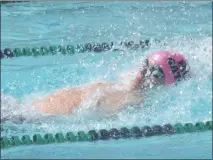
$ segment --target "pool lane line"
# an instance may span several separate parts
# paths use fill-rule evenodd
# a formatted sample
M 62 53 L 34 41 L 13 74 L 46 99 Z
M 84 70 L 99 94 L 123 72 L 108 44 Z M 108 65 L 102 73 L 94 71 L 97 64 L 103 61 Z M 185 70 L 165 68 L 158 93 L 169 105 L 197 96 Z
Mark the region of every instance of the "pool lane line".
M 55 55 L 61 54 L 64 55 L 71 55 L 77 53 L 92 52 L 101 53 L 99 52 L 114 51 L 122 51 L 122 47 L 129 49 L 133 49 L 135 50 L 148 48 L 151 44 L 150 39 L 145 39 L 147 40 L 141 40 L 137 43 L 133 42 L 135 41 L 122 42 L 114 43 L 116 42 L 105 43 L 107 42 L 101 43 L 93 43 L 95 44 L 90 43 L 71 45 L 56 45 L 46 46 L 36 47 L 28 48 L 30 47 L 20 48 L 7 48 L 0 50 L 1 54 L 1 59 L 4 58 L 10 58 L 24 56 L 33 56 L 38 57 L 36 56 Z M 155 40 L 155 42 L 159 43 L 160 42 L 159 40 Z M 114 48 L 117 47 L 118 45 L 118 48 Z
M 28 0 L 24 1 L 20 1 L 12 0 L 2 0 L 4 1 L 0 1 L 0 4 L 4 4 L 13 3 L 26 2 L 30 2 Z
M 1 149 L 9 148 L 17 146 L 26 145 L 40 145 L 56 143 L 71 142 L 81 142 L 86 141 L 93 142 L 99 140 L 121 139 L 120 138 L 126 139 L 137 138 L 157 136 L 168 135 L 178 134 L 189 133 L 197 132 L 212 131 L 212 119 L 211 121 L 192 123 L 186 123 L 184 124 L 180 123 L 176 123 L 174 126 L 169 123 L 162 126 L 160 125 L 153 125 L 152 127 L 148 126 L 139 127 L 135 126 L 130 129 L 126 128 L 128 127 L 123 127 L 119 129 L 113 128 L 109 130 L 105 129 L 102 129 L 97 132 L 96 130 L 89 130 L 87 133 L 83 131 L 79 131 L 75 134 L 72 132 L 68 132 L 65 134 L 59 132 L 55 134 L 49 133 L 44 134 L 43 136 L 40 134 L 34 134 L 31 138 L 30 135 L 24 135 L 20 138 L 19 136 L 13 136 L 9 137 L 5 136 L 1 137 Z

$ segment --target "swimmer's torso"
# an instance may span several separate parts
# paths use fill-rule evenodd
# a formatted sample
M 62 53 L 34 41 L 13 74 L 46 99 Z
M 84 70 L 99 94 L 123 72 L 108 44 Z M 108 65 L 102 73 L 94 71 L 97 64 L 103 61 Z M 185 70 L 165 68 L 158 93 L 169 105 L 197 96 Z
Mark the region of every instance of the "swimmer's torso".
M 62 89 L 51 94 L 51 95 L 47 96 L 40 100 L 35 102 L 34 103 L 33 105 L 40 108 L 42 112 L 53 114 L 67 114 L 72 113 L 74 108 L 77 107 L 88 98 L 92 98 L 92 95 L 97 94 L 97 95 L 94 100 L 97 107 L 102 107 L 107 108 L 110 110 L 115 110 L 119 109 L 124 105 L 130 103 L 134 101 L 142 100 L 142 97 L 134 93 L 130 93 L 128 92 L 124 89 L 116 89 L 115 85 L 117 84 L 113 83 L 94 83 L 89 85 L 81 87 L 68 88 Z

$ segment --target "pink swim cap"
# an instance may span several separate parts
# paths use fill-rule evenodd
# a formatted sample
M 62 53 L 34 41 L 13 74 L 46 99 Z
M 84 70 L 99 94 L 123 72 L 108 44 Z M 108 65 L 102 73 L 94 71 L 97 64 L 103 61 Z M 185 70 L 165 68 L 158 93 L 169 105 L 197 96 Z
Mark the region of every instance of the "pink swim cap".
M 173 84 L 174 83 L 187 73 L 189 71 L 190 67 L 187 61 L 187 60 L 182 54 L 174 52 L 166 51 L 159 51 L 154 53 L 149 56 L 149 61 L 151 66 L 159 66 L 162 70 L 165 76 L 165 85 Z M 186 69 L 187 65 L 189 67 L 187 71 Z

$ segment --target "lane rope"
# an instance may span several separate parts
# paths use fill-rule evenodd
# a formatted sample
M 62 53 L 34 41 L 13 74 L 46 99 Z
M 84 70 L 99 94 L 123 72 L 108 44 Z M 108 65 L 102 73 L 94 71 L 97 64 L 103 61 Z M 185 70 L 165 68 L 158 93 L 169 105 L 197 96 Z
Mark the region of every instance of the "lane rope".
M 1 149 L 24 145 L 40 145 L 56 143 L 71 142 L 81 142 L 86 141 L 93 142 L 99 140 L 103 140 L 118 139 L 122 138 L 126 139 L 137 138 L 157 136 L 168 135 L 178 134 L 189 133 L 197 132 L 212 131 L 212 119 L 211 121 L 203 122 L 198 122 L 194 124 L 192 123 L 184 123 L 186 124 L 176 123 L 174 126 L 169 123 L 162 126 L 160 125 L 153 125 L 152 127 L 148 126 L 139 127 L 135 126 L 129 129 L 127 127 L 123 127 L 119 129 L 113 128 L 109 130 L 103 129 L 102 129 L 98 131 L 94 130 L 90 130 L 87 132 L 82 131 L 78 131 L 76 134 L 72 132 L 68 132 L 65 134 L 59 132 L 55 134 L 49 133 L 43 134 L 45 135 L 39 134 L 35 134 L 31 136 L 29 135 L 24 135 L 20 138 L 19 136 L 13 136 L 9 137 L 5 136 L 1 137 Z
M 91 43 L 72 45 L 73 44 L 67 45 L 56 45 L 46 46 L 36 47 L 28 48 L 30 47 L 22 48 L 6 48 L 1 50 L 1 58 L 8 58 L 24 56 L 40 56 L 51 55 L 64 54 L 62 55 L 79 53 L 90 52 L 95 52 L 97 53 L 109 51 L 120 51 L 123 49 L 115 48 L 116 46 L 120 47 L 124 47 L 128 49 L 132 49 L 136 50 L 139 49 L 143 49 L 149 47 L 151 44 L 149 39 L 146 40 L 141 40 L 137 43 L 133 42 L 135 41 L 122 42 L 124 41 L 117 43 L 113 42 L 107 43 L 97 43 L 93 44 Z M 158 42 L 157 40 L 154 41 Z
M 10 0 L 3 0 L 5 1 L 0 1 L 0 4 L 4 4 L 13 3 L 26 2 L 30 2 L 27 0 L 22 1 Z

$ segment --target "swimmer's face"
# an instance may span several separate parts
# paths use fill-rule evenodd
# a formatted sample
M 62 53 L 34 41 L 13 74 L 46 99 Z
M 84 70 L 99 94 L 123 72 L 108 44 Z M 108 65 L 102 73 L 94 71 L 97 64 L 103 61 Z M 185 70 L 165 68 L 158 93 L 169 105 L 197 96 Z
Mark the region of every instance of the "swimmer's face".
M 164 85 L 165 80 L 164 75 L 164 74 L 161 68 L 157 66 L 154 66 L 151 59 L 147 59 L 146 61 L 148 61 L 143 67 L 142 71 L 141 72 L 142 76 L 141 83 L 141 88 L 145 90 L 147 89 L 154 88 L 159 86 Z M 147 65 L 148 64 L 150 65 Z

